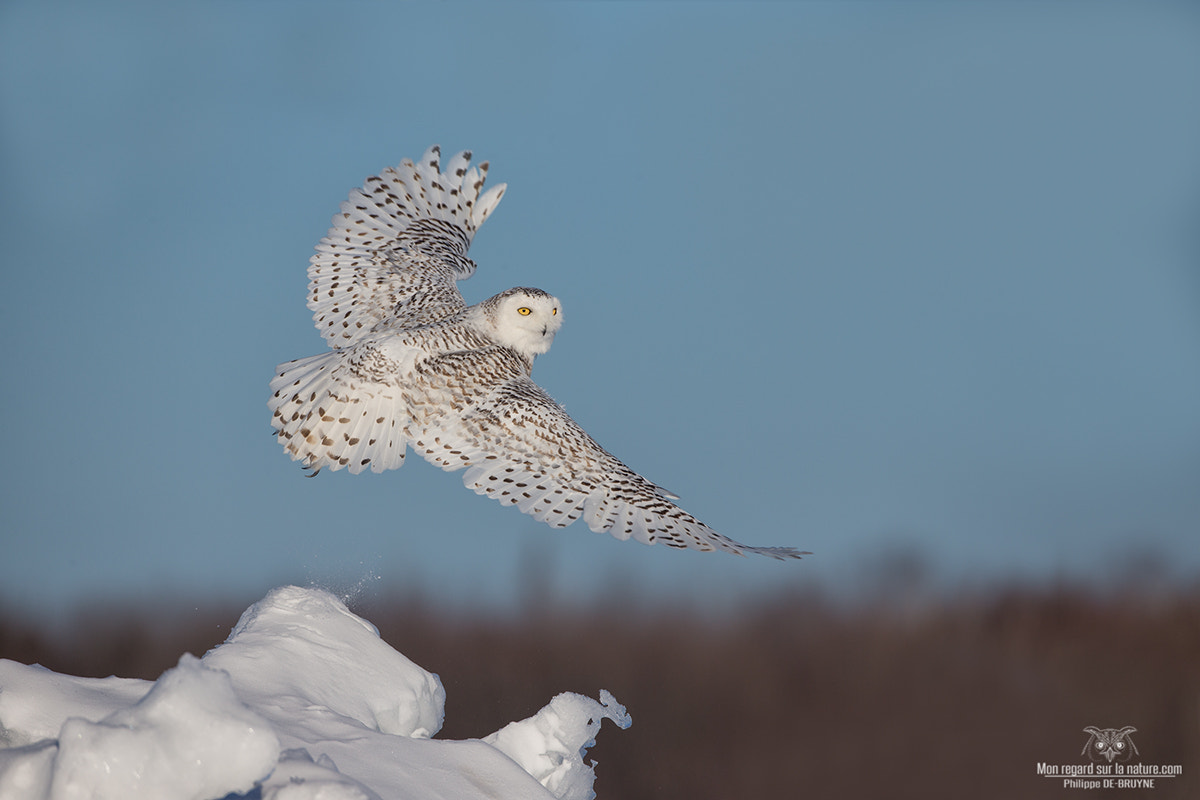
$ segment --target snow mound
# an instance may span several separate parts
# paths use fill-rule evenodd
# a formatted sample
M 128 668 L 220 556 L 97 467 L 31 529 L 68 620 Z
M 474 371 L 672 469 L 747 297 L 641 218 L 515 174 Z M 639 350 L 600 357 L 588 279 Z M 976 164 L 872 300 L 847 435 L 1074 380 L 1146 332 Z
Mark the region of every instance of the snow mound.
M 155 682 L 115 678 L 91 679 L 60 675 L 40 667 L 0 659 L 0 797 L 4 800 L 124 800 L 136 796 L 161 800 L 217 800 L 240 797 L 267 800 L 422 800 L 436 798 L 592 798 L 595 773 L 583 759 L 605 717 L 627 728 L 631 717 L 606 690 L 599 702 L 577 694 L 560 694 L 532 718 L 511 724 L 482 740 L 452 741 L 430 739 L 442 727 L 445 694 L 439 679 L 382 642 L 375 626 L 351 613 L 339 599 L 322 590 L 282 587 L 247 610 L 226 642 L 199 659 L 187 654 Z
M 327 593 L 292 586 L 275 589 L 244 613 L 227 641 L 204 656 L 206 666 L 228 671 L 242 699 L 289 704 L 297 709 L 319 707 L 357 721 L 374 730 L 402 736 L 429 738 L 440 730 L 444 717 L 445 693 L 438 676 L 423 669 L 383 642 L 376 627 L 350 612 L 341 600 Z
M 508 755 L 562 800 L 589 800 L 595 796 L 593 790 L 595 761 L 589 766 L 582 761 L 587 749 L 594 744 L 603 719 L 611 719 L 623 730 L 632 724 L 632 718 L 607 690 L 601 690 L 599 702 L 583 695 L 568 693 L 558 694 L 550 703 L 531 718 L 509 724 L 483 740 Z
M 268 723 L 236 698 L 228 674 L 205 667 L 198 659 L 185 653 L 177 667 L 166 672 L 137 702 L 108 714 L 94 722 L 76 715 L 63 720 L 55 742 L 42 742 L 14 750 L 0 751 L 0 797 L 109 798 L 145 796 L 147 786 L 159 800 L 204 800 L 234 791 L 247 791 L 271 771 L 280 754 L 280 742 Z M 8 681 L 2 681 L 0 691 L 14 705 Z

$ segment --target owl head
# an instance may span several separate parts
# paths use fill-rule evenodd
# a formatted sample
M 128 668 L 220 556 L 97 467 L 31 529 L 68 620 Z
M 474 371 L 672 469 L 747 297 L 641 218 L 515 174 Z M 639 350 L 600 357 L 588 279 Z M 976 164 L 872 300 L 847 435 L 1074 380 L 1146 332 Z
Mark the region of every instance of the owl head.
M 557 298 L 539 289 L 519 287 L 498 294 L 481 304 L 492 336 L 497 342 L 531 358 L 548 351 L 555 335 L 562 325 L 561 304 Z
M 1129 734 L 1136 732 L 1136 728 L 1129 726 L 1119 729 L 1100 729 L 1092 725 L 1083 730 L 1091 735 L 1081 754 L 1086 754 L 1093 763 L 1105 759 L 1110 763 L 1114 761 L 1128 761 L 1138 751 Z

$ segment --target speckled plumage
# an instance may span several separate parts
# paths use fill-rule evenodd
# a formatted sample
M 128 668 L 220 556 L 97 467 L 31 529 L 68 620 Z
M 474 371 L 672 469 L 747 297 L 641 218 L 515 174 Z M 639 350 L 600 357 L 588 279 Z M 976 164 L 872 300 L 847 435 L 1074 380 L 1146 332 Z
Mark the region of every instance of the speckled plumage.
M 353 190 L 309 263 L 309 303 L 317 327 L 332 348 L 329 352 L 279 365 L 271 387 L 272 424 L 284 449 L 305 468 L 378 472 L 402 466 L 407 447 L 448 471 L 464 470 L 464 484 L 553 526 L 562 528 L 581 518 L 595 532 L 608 532 L 618 538 L 706 551 L 753 552 L 781 559 L 803 555 L 792 548 L 750 548 L 717 533 L 672 503 L 675 497 L 628 468 L 601 447 L 530 377 L 535 356 L 547 350 L 562 322 L 560 301 L 539 289 L 515 288 L 468 307 L 457 289 L 457 281 L 472 276 L 476 266 L 466 255 L 474 234 L 500 200 L 504 184 L 483 192 L 488 163 L 471 168 L 469 151 L 453 156 L 442 170 L 436 145 L 416 164 L 406 160 Z

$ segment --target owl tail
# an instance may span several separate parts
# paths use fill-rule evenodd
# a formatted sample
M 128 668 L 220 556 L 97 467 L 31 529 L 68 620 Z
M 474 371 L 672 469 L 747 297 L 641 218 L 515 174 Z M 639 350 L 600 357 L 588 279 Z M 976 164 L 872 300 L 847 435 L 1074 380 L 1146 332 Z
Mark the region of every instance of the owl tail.
M 315 470 L 348 468 L 351 473 L 360 473 L 369 466 L 374 473 L 403 466 L 406 444 L 403 428 L 404 410 L 402 400 L 379 391 L 383 387 L 373 386 L 371 391 L 347 385 L 339 376 L 338 365 L 344 354 L 335 350 L 319 355 L 280 364 L 270 385 L 273 392 L 268 404 L 272 412 L 271 422 L 280 443 L 293 459 L 301 462 L 304 468 Z

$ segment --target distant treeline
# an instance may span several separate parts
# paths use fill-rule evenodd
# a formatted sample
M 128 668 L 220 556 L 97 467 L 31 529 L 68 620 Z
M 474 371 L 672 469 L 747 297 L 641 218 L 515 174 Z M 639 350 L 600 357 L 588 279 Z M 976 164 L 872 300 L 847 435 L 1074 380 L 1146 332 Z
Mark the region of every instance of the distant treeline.
M 1087 764 L 1085 727 L 1138 729 L 1132 735 L 1142 764 L 1182 765 L 1182 775 L 1155 781 L 1154 800 L 1200 796 L 1200 591 L 1112 594 L 1061 588 L 1000 591 L 987 596 L 899 604 L 882 597 L 872 604 L 837 605 L 812 594 L 774 598 L 717 621 L 679 610 L 597 608 L 564 612 L 540 610 L 521 618 L 486 619 L 438 614 L 414 597 L 355 609 L 378 626 L 384 639 L 417 663 L 441 676 L 448 695 L 442 738 L 477 738 L 533 713 L 558 692 L 610 690 L 631 712 L 635 724 L 625 732 L 606 726 L 589 756 L 598 761 L 597 796 L 627 800 L 767 798 L 1062 798 L 1072 790 L 1038 772 L 1038 764 Z M 15 619 L 0 619 L 0 656 L 74 675 L 156 678 L 185 652 L 201 654 L 225 638 L 242 608 L 188 609 L 173 618 L 162 612 L 151 618 L 127 609 L 92 609 L 71 632 L 54 636 Z

